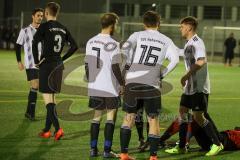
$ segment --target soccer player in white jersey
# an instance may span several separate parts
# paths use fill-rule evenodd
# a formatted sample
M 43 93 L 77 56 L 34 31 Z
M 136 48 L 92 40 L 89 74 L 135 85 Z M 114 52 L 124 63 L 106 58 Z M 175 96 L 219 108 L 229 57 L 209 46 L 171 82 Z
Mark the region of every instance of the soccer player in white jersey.
M 123 46 L 123 52 L 127 57 L 128 69 L 125 79 L 126 83 L 124 95 L 124 102 L 123 109 L 126 113 L 124 117 L 122 126 L 120 130 L 121 153 L 120 158 L 122 160 L 130 160 L 135 159 L 128 155 L 128 148 L 130 140 L 131 134 L 131 129 L 134 123 L 135 117 L 138 110 L 138 102 L 143 101 L 145 110 L 147 115 L 150 127 L 149 130 L 148 138 L 150 145 L 150 160 L 157 160 L 157 153 L 159 137 L 159 120 L 158 118 L 161 107 L 161 93 L 159 85 L 159 81 L 174 69 L 179 60 L 179 56 L 178 49 L 174 44 L 172 40 L 158 31 L 160 24 L 160 17 L 157 12 L 151 11 L 147 11 L 143 16 L 143 24 L 145 29 L 144 31 L 136 32 L 131 35 Z M 166 58 L 170 61 L 167 67 L 162 72 L 160 68 Z
M 25 54 L 24 56 L 24 60 L 27 77 L 27 79 L 30 83 L 30 89 L 28 97 L 28 102 L 27 109 L 25 115 L 25 117 L 31 120 L 34 120 L 35 116 L 35 109 L 37 97 L 38 85 L 38 70 L 35 66 L 32 53 L 32 43 L 33 37 L 43 18 L 43 9 L 41 8 L 37 8 L 32 11 L 32 23 L 28 26 L 24 28 L 22 28 L 19 34 L 18 38 L 16 42 L 16 56 L 19 70 L 21 71 L 25 68 L 21 60 L 21 48 L 23 45 Z
M 95 157 L 99 155 L 97 146 L 98 142 L 98 138 L 101 118 L 104 110 L 106 110 L 107 114 L 107 119 L 105 124 L 104 135 L 105 139 L 104 143 L 104 147 L 103 158 L 110 158 L 116 157 L 120 156 L 116 154 L 111 150 L 117 109 L 120 105 L 120 99 L 119 94 L 124 84 L 124 80 L 121 75 L 121 71 L 119 65 L 121 62 L 121 58 L 119 46 L 119 43 L 111 37 L 115 31 L 115 27 L 118 22 L 118 16 L 113 13 L 107 13 L 102 16 L 100 20 L 102 28 L 101 32 L 92 38 L 87 42 L 86 50 L 85 65 L 86 73 L 88 81 L 88 85 L 89 107 L 95 110 L 95 113 L 91 123 L 90 132 L 90 148 L 91 146 L 90 155 L 91 157 Z
M 223 146 L 219 140 L 217 133 L 212 122 L 205 118 L 204 111 L 207 111 L 208 102 L 208 98 L 210 91 L 210 83 L 207 62 L 205 46 L 203 40 L 197 35 L 196 31 L 198 23 L 195 17 L 184 17 L 180 22 L 181 25 L 180 30 L 183 38 L 187 40 L 183 50 L 182 55 L 184 57 L 185 67 L 187 72 L 181 79 L 181 84 L 184 88 L 184 91 L 181 97 L 180 106 L 180 114 L 181 118 L 179 135 L 180 141 L 179 145 L 174 148 L 165 150 L 166 152 L 174 154 L 184 153 L 188 150 L 185 148 L 186 142 L 186 138 L 188 122 L 188 110 L 192 108 L 194 120 L 202 127 L 208 137 L 212 140 L 213 144 L 210 151 L 205 156 L 210 156 L 218 154 L 222 149 L 223 151 Z

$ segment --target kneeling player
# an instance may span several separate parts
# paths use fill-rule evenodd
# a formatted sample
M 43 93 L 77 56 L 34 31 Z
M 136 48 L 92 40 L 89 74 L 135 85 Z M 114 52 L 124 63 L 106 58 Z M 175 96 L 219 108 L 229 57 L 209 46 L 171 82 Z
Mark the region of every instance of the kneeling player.
M 45 9 L 45 17 L 47 21 L 40 26 L 35 35 L 33 41 L 33 54 L 35 63 L 39 68 L 39 91 L 43 94 L 43 98 L 46 106 L 47 112 L 45 127 L 41 133 L 40 132 L 40 137 L 47 138 L 51 137 L 50 129 L 52 124 L 54 125 L 55 129 L 55 140 L 59 140 L 63 135 L 63 131 L 60 127 L 59 122 L 57 117 L 56 106 L 55 93 L 60 93 L 61 87 L 63 68 L 64 70 L 63 61 L 65 60 L 73 54 L 77 50 L 77 46 L 71 35 L 67 29 L 61 24 L 56 20 L 60 9 L 60 5 L 54 2 L 49 2 Z M 39 42 L 42 42 L 43 48 L 43 52 L 39 62 L 38 55 L 38 51 L 37 47 Z M 63 49 L 65 43 L 71 44 L 67 53 L 62 57 L 60 55 Z
M 88 89 L 89 103 L 89 107 L 95 110 L 94 116 L 92 120 L 90 132 L 91 136 L 90 145 L 91 149 L 90 154 L 91 157 L 95 157 L 98 156 L 98 148 L 97 148 L 100 123 L 103 111 L 106 110 L 107 114 L 107 120 L 105 124 L 104 134 L 105 140 L 104 145 L 104 149 L 103 158 L 113 158 L 119 156 L 111 150 L 116 116 L 117 109 L 120 105 L 120 96 L 119 98 L 120 89 L 124 84 L 119 65 L 121 62 L 121 58 L 119 46 L 119 43 L 111 37 L 115 30 L 115 26 L 118 22 L 118 16 L 113 13 L 106 13 L 101 17 L 101 21 L 102 29 L 100 33 L 89 40 L 86 47 L 85 68 L 88 81 Z

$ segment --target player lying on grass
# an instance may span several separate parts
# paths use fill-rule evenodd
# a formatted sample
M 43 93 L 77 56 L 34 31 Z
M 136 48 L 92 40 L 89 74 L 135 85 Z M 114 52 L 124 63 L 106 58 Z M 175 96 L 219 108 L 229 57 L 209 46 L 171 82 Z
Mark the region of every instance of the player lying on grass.
M 70 57 L 77 49 L 77 46 L 69 31 L 62 24 L 57 21 L 57 17 L 60 9 L 60 5 L 54 2 L 49 2 L 45 9 L 45 17 L 48 22 L 42 23 L 34 36 L 33 43 L 33 51 L 34 61 L 37 67 L 39 67 L 39 90 L 42 94 L 46 106 L 47 112 L 45 127 L 39 135 L 43 138 L 50 138 L 51 134 L 50 130 L 52 123 L 55 128 L 55 140 L 59 140 L 63 135 L 63 129 L 60 127 L 57 115 L 56 109 L 56 105 L 55 94 L 60 93 L 61 89 L 62 75 L 64 67 L 63 65 L 63 61 Z M 43 47 L 43 51 L 39 60 L 38 50 L 37 47 L 39 42 L 41 42 Z M 66 42 L 70 47 L 67 52 L 62 58 L 61 53 Z
M 190 123 L 189 124 L 188 128 L 189 128 L 185 138 L 186 138 L 186 140 L 189 144 L 191 137 L 195 137 L 196 140 L 202 150 L 207 151 L 209 150 L 212 144 L 211 140 L 206 134 L 203 129 L 199 126 L 197 122 L 193 119 L 194 120 Z M 218 135 L 220 140 L 224 147 L 224 150 L 228 151 L 239 150 L 240 148 L 240 129 L 236 127 L 235 129 L 231 130 L 220 131 Z M 167 141 L 170 137 L 179 132 L 179 128 L 180 124 L 179 118 L 176 118 L 160 138 L 159 145 L 164 146 L 166 139 Z M 192 117 L 191 113 L 190 115 L 189 113 L 189 117 Z
M 119 19 L 117 15 L 113 13 L 107 13 L 102 16 L 100 20 L 102 28 L 100 33 L 92 38 L 88 41 L 86 47 L 85 66 L 86 74 L 88 81 L 88 85 L 89 107 L 95 110 L 93 119 L 90 126 L 90 157 L 94 157 L 99 156 L 98 149 L 98 139 L 101 119 L 104 109 L 107 113 L 107 119 L 105 124 L 104 133 L 104 147 L 103 158 L 115 158 L 119 156 L 111 150 L 115 124 L 116 116 L 118 107 L 120 107 L 120 92 L 124 85 L 124 80 L 121 74 L 121 71 L 119 65 L 121 62 L 120 47 L 118 42 L 111 37 L 114 33 Z
M 126 62 L 129 63 L 125 68 L 127 68 L 126 77 L 125 76 L 126 85 L 124 95 L 124 100 L 123 111 L 126 112 L 123 121 L 120 131 L 121 154 L 120 157 L 121 160 L 130 160 L 135 159 L 128 155 L 128 147 L 130 142 L 131 136 L 131 129 L 134 123 L 136 114 L 139 109 L 138 106 L 139 101 L 142 100 L 144 104 L 143 105 L 147 115 L 149 123 L 149 132 L 148 136 L 150 147 L 150 160 L 157 160 L 157 156 L 158 142 L 160 137 L 159 132 L 159 114 L 161 107 L 161 94 L 159 84 L 159 80 L 164 77 L 173 70 L 179 61 L 178 50 L 174 44 L 171 39 L 159 32 L 158 29 L 160 25 L 160 17 L 157 12 L 149 11 L 143 15 L 143 19 L 144 31 L 136 32 L 131 35 L 123 46 L 124 49 L 130 46 L 126 50 L 122 50 L 127 58 Z M 165 70 L 160 73 L 161 67 L 165 59 L 168 59 L 170 61 L 168 65 Z M 133 54 L 130 53 L 133 51 Z
M 23 45 L 24 49 L 24 60 L 27 77 L 27 79 L 30 83 L 30 90 L 28 96 L 28 100 L 27 109 L 25 113 L 25 117 L 31 120 L 35 120 L 35 112 L 37 97 L 37 93 L 39 85 L 39 80 L 38 70 L 35 66 L 35 65 L 32 52 L 32 43 L 33 37 L 37 30 L 43 18 L 43 9 L 41 8 L 35 8 L 32 12 L 32 23 L 28 26 L 24 28 L 22 28 L 19 34 L 18 38 L 16 42 L 16 56 L 19 70 L 21 71 L 25 68 L 21 60 L 21 48 Z M 41 47 L 41 46 L 42 45 L 38 46 Z M 41 50 L 40 47 L 39 50 Z

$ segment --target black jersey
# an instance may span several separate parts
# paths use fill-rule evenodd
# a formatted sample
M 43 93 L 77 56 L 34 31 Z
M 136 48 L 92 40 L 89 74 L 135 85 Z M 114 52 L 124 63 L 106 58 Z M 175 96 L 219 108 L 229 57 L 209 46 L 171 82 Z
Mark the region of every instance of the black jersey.
M 57 21 L 53 20 L 50 20 L 40 25 L 36 33 L 33 38 L 32 48 L 33 52 L 34 60 L 35 64 L 39 64 L 38 45 L 39 42 L 43 43 L 42 44 L 42 51 L 40 60 L 44 58 L 46 62 L 59 61 L 65 60 L 66 59 L 72 55 L 77 49 L 77 47 L 76 43 L 72 37 L 70 33 L 67 29 L 65 29 L 67 28 Z M 61 53 L 65 44 L 66 43 L 70 44 L 70 48 L 67 52 L 63 57 L 61 57 Z

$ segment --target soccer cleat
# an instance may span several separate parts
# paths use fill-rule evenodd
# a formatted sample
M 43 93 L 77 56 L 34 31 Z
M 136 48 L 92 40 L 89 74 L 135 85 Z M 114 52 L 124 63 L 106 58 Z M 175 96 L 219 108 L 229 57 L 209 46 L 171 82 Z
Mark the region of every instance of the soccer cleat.
M 159 141 L 158 148 L 159 149 L 163 149 L 166 145 L 164 141 Z
M 90 157 L 95 157 L 99 156 L 98 149 L 96 148 L 92 148 L 90 151 Z
M 157 156 L 150 156 L 150 159 L 148 160 L 158 160 Z
M 206 156 L 215 156 L 216 155 L 224 149 L 224 146 L 222 144 L 219 146 L 218 146 L 214 144 L 210 147 L 212 148 L 210 150 L 207 154 L 206 152 Z
M 189 151 L 185 148 L 179 148 L 179 145 L 174 146 L 176 147 L 170 149 L 166 149 L 165 152 L 171 154 L 184 154 L 188 152 Z
M 137 149 L 141 149 L 142 147 L 145 143 L 143 139 L 141 140 L 139 140 L 139 145 Z
M 50 138 L 51 136 L 51 132 L 49 131 L 45 132 L 43 131 L 39 133 L 39 136 L 42 138 Z
M 60 140 L 64 135 L 63 129 L 61 127 L 55 134 L 55 139 L 54 137 L 55 141 L 56 141 Z
M 135 158 L 129 156 L 128 153 L 121 153 L 120 156 L 120 160 L 135 160 Z
M 149 146 L 149 142 L 147 141 L 140 147 L 139 151 L 142 152 L 144 152 Z
M 35 117 L 30 115 L 30 114 L 26 112 L 25 115 L 26 118 L 32 121 L 36 120 L 35 119 Z
M 120 156 L 120 154 L 118 154 L 112 151 L 108 152 L 104 151 L 103 156 L 105 158 L 119 158 Z

